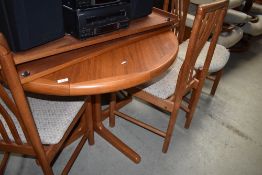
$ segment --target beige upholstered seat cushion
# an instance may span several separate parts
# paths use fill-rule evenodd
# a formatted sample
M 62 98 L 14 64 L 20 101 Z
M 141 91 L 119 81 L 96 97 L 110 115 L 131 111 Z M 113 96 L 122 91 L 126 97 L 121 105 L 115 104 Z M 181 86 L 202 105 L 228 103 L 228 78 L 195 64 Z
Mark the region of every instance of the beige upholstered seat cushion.
M 229 0 L 229 8 L 234 8 L 240 6 L 243 2 L 245 0 Z M 216 1 L 220 1 L 218 0 L 190 0 L 191 3 L 198 4 L 202 4 L 211 3 Z
M 245 0 L 229 0 L 229 7 L 228 8 L 230 9 L 235 8 L 241 6 L 244 1 Z
M 166 99 L 171 96 L 174 92 L 176 87 L 177 79 L 186 53 L 189 40 L 184 41 L 179 47 L 179 51 L 178 56 L 176 60 L 170 68 L 162 75 L 155 80 L 149 83 L 139 86 L 139 88 L 150 94 L 162 99 Z M 225 66 L 228 61 L 230 55 L 228 50 L 224 47 L 220 45 L 217 45 L 215 51 L 209 70 L 210 74 L 212 72 L 216 72 L 220 70 Z M 202 50 L 197 60 L 197 62 L 195 68 L 201 68 L 203 67 L 206 56 L 207 51 L 210 44 L 210 42 L 207 42 L 207 43 Z
M 261 14 L 262 14 L 262 4 L 254 3 L 253 4 L 251 10 L 252 13 Z
M 203 4 L 210 3 L 214 2 L 216 0 L 190 0 L 191 3 L 199 5 Z
M 32 97 L 27 97 L 30 106 L 40 137 L 43 144 L 55 144 L 59 142 L 68 128 L 71 123 L 78 112 L 84 103 L 84 100 L 80 98 L 58 97 L 45 97 L 41 99 Z M 17 128 L 19 134 L 21 138 L 25 144 L 26 140 L 20 125 L 15 117 L 6 106 L 0 98 L 0 102 L 8 112 L 11 116 Z M 0 119 L 3 123 L 7 131 L 8 135 L 11 140 L 14 140 L 9 129 L 7 125 L 4 121 L 2 116 L 0 113 Z M 9 96 L 12 94 L 7 90 Z M 1 135 L 0 139 L 2 139 Z
M 249 22 L 242 27 L 243 31 L 245 32 L 243 33 L 249 34 L 253 36 L 257 36 L 262 34 L 262 15 L 257 15 L 258 19 L 258 21 L 254 23 L 253 22 Z
M 226 23 L 233 24 L 245 23 L 251 20 L 252 17 L 251 16 L 239 11 L 232 9 L 228 9 L 224 20 Z M 187 16 L 186 25 L 188 27 L 192 28 L 195 16 L 197 10 L 197 6 L 195 5 L 190 4 L 189 7 Z
M 149 83 L 151 84 L 144 84 L 139 87 L 140 88 L 144 90 L 146 92 L 157 97 L 162 99 L 166 99 L 172 95 L 175 91 L 177 80 L 179 73 L 180 70 L 183 63 L 184 62 L 179 59 L 176 59 L 172 66 L 162 75 L 155 80 L 151 82 Z
M 187 14 L 187 17 L 185 25 L 188 27 L 192 28 L 193 26 L 194 21 L 195 17 L 195 16 L 191 14 Z
M 232 9 L 228 9 L 224 21 L 225 22 L 229 24 L 238 24 L 245 23 L 249 22 L 252 18 L 251 16 L 246 14 L 247 13 L 243 13 L 243 12 Z
M 243 37 L 243 30 L 239 27 L 235 27 L 235 29 L 234 29 L 230 32 L 221 32 L 221 33 L 218 39 L 217 43 L 227 48 L 229 48 L 233 46 L 239 42 Z
M 209 69 L 209 73 L 216 72 L 220 70 L 225 66 L 228 61 L 230 54 L 228 50 L 223 46 L 217 44 L 215 49 L 211 63 Z M 197 59 L 195 66 L 196 69 L 203 68 L 207 53 L 210 43 L 211 42 L 207 42 L 200 53 Z M 178 58 L 182 60 L 184 60 L 186 55 L 187 48 L 188 46 L 189 40 L 187 40 L 180 44 L 179 49 Z

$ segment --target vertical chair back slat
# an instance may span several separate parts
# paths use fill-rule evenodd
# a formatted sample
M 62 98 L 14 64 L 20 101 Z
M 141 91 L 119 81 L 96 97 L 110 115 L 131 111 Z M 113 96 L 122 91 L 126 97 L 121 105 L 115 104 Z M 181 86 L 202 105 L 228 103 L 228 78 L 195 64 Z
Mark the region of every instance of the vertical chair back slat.
M 175 30 L 175 34 L 177 35 L 179 43 L 182 43 L 184 35 L 185 25 L 186 18 L 190 2 L 190 0 L 168 0 L 164 0 L 164 5 L 163 9 L 166 11 L 168 11 L 176 16 L 177 16 L 178 21 L 178 25 Z M 171 3 L 169 2 L 171 1 Z
M 20 145 L 22 144 L 22 142 L 17 130 L 15 125 L 11 117 L 2 105 L 0 103 L 0 113 L 5 121 L 9 129 L 10 130 L 15 142 Z
M 219 23 L 218 22 L 215 26 L 215 30 L 213 34 L 213 37 L 211 39 L 211 43 L 208 51 L 206 60 L 204 65 L 203 68 L 202 75 L 203 73 L 202 77 L 207 76 L 209 67 L 212 59 L 213 55 L 219 35 L 221 31 L 222 27 L 218 27 L 219 24 L 219 26 L 223 26 L 222 25 L 224 18 L 224 17 L 226 13 L 226 9 L 224 9 L 223 12 L 217 14 Z M 220 24 L 221 22 L 221 25 Z
M 170 0 L 164 0 L 163 6 L 163 10 L 168 11 L 169 1 Z
M 25 127 L 22 121 L 21 120 L 20 113 L 19 113 L 17 108 L 13 101 L 14 100 L 11 100 L 9 96 L 5 90 L 4 89 L 2 85 L 0 85 L 0 97 L 1 99 L 10 110 L 16 118 L 20 125 L 22 129 L 23 132 L 25 129 Z M 26 139 L 29 144 L 31 143 L 29 138 L 27 134 L 24 134 L 24 135 Z M 19 141 L 18 140 L 17 144 L 23 144 Z M 16 138 L 15 136 L 14 138 Z M 12 133 L 12 130 L 11 131 Z
M 10 140 L 8 135 L 3 124 L 1 120 L 0 121 L 0 132 L 3 139 L 6 143 L 11 143 L 11 140 Z
M 12 100 L 10 98 L 4 89 L 2 85 L 0 87 L 0 97 L 3 101 L 8 107 L 14 115 L 17 115 L 15 116 L 19 115 L 19 113 L 16 106 Z

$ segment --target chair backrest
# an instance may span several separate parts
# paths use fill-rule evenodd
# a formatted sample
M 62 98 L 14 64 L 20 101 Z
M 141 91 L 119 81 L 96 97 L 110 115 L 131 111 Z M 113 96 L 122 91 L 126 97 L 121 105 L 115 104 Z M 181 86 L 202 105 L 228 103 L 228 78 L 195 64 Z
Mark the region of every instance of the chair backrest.
M 227 10 L 228 4 L 228 0 L 217 1 L 212 3 L 200 5 L 198 8 L 194 22 L 185 58 L 181 69 L 180 70 L 179 76 L 176 88 L 176 92 L 181 92 L 182 95 L 188 85 L 189 85 L 195 80 L 194 73 L 194 68 L 198 57 L 202 49 L 208 40 L 210 40 L 210 44 L 208 50 L 204 66 L 199 76 L 200 78 L 205 79 L 210 65 L 219 35 L 221 31 L 224 18 Z M 180 98 L 182 98 L 180 94 Z
M 33 117 L 26 98 L 18 75 L 16 70 L 14 61 L 11 53 L 7 43 L 3 35 L 0 32 L 0 57 L 1 75 L 1 79 L 4 79 L 6 84 L 10 90 L 11 94 L 6 91 L 2 83 L 0 83 L 0 96 L 1 100 L 0 107 L 0 132 L 1 136 L 0 143 L 0 151 L 15 152 L 25 154 L 30 154 L 34 155 L 35 152 L 42 152 L 43 148 L 40 139 Z M 19 129 L 23 131 L 26 140 L 26 144 L 18 133 Z M 20 129 L 15 123 L 14 120 L 17 120 L 20 125 Z
M 177 16 L 177 17 L 179 21 L 179 25 L 176 27 L 175 32 L 178 38 L 179 43 L 182 43 L 184 35 L 185 28 L 185 24 L 187 15 L 190 2 L 190 0 L 164 0 L 163 10 L 168 11 Z

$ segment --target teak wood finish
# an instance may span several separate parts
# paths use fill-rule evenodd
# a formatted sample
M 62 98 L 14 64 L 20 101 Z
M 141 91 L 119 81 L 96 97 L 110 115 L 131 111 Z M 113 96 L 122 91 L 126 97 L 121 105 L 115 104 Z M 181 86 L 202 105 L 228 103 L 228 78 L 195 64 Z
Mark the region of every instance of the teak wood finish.
M 42 169 L 44 174 L 51 175 L 53 174 L 52 165 L 57 157 L 64 147 L 71 143 L 76 139 L 81 138 L 79 143 L 70 158 L 62 172 L 62 174 L 67 174 L 70 170 L 73 164 L 89 136 L 91 136 L 90 143 L 93 143 L 92 136 L 93 138 L 92 117 L 89 111 L 91 111 L 91 98 L 88 98 L 87 100 L 75 117 L 59 143 L 51 145 L 42 144 L 37 129 L 36 125 L 26 98 L 18 75 L 8 46 L 2 34 L 0 34 L 0 55 L 1 75 L 11 92 L 12 96 L 11 99 L 4 89 L 5 88 L 0 83 L 0 97 L 5 104 L 14 115 L 19 123 L 26 139 L 26 143 L 23 143 L 21 138 L 18 133 L 17 129 L 10 115 L 4 107 L 4 106 L 0 104 L 0 111 L 2 118 L 0 122 L 0 133 L 2 137 L 0 141 L 0 150 L 4 152 L 4 156 L 1 162 L 0 174 L 4 174 L 4 171 L 7 164 L 10 153 L 16 153 L 35 157 Z M 14 141 L 9 137 L 3 123 L 3 119 L 6 122 L 13 137 Z
M 164 72 L 175 60 L 178 50 L 178 40 L 173 34 L 172 29 L 177 23 L 177 17 L 161 10 L 154 9 L 152 14 L 147 17 L 131 22 L 130 28 L 123 30 L 82 41 L 76 40 L 69 36 L 25 52 L 15 53 L 10 53 L 10 57 L 17 65 L 17 70 L 24 90 L 36 93 L 51 95 L 70 96 L 87 95 L 91 95 L 89 109 L 91 105 L 92 111 L 94 128 L 96 132 L 134 162 L 139 163 L 141 159 L 139 155 L 120 140 L 108 130 L 104 126 L 102 122 L 103 118 L 101 110 L 101 103 L 100 94 L 104 93 L 113 92 L 123 89 L 132 87 L 150 80 Z M 25 77 L 20 76 L 23 71 L 30 71 L 30 75 Z M 90 133 L 90 143 L 93 144 L 93 137 Z M 66 80 L 60 84 L 57 80 L 62 79 Z M 127 102 L 119 104 L 120 107 Z
M 79 95 L 93 95 L 107 93 L 129 88 L 148 81 L 164 72 L 173 62 L 175 60 L 178 49 L 178 42 L 172 31 L 168 30 L 160 33 L 153 32 L 153 35 L 149 33 L 139 36 L 135 39 L 128 40 L 124 40 L 120 43 L 116 42 L 110 43 L 110 50 L 106 47 L 97 49 L 92 51 L 93 56 L 89 57 L 89 47 L 63 54 L 61 57 L 69 57 L 80 58 L 81 61 L 77 63 L 23 84 L 23 87 L 30 92 L 52 95 L 76 96 Z M 58 80 L 65 79 L 67 77 L 68 81 L 64 83 L 58 83 Z M 28 67 L 33 67 L 31 62 Z M 40 60 L 39 63 L 34 63 L 41 66 Z M 20 70 L 19 65 L 17 70 Z M 61 58 L 59 56 L 55 58 Z
M 162 131 L 152 126 L 142 122 L 116 110 L 115 106 L 116 102 L 116 94 L 112 94 L 110 105 L 111 112 L 110 113 L 110 126 L 113 127 L 115 123 L 115 115 L 116 115 L 124 119 L 144 128 L 162 137 L 164 137 L 164 141 L 162 151 L 166 154 L 170 142 L 179 109 L 181 108 L 187 113 L 186 118 L 185 127 L 188 128 L 191 122 L 203 85 L 206 76 L 208 71 L 217 41 L 219 34 L 221 30 L 223 21 L 228 5 L 228 1 L 222 0 L 222 1 L 204 5 L 199 6 L 194 23 L 185 59 L 179 73 L 175 91 L 173 95 L 166 99 L 161 99 L 148 93 L 144 91 L 139 88 L 133 88 L 126 91 L 136 97 L 156 106 L 162 109 L 171 113 L 167 129 L 166 131 Z M 203 47 L 207 41 L 210 37 L 212 32 L 211 42 L 208 51 L 203 69 L 194 76 L 194 68 L 197 58 Z M 191 97 L 187 106 L 182 106 L 182 100 L 185 95 L 188 91 L 192 91 Z

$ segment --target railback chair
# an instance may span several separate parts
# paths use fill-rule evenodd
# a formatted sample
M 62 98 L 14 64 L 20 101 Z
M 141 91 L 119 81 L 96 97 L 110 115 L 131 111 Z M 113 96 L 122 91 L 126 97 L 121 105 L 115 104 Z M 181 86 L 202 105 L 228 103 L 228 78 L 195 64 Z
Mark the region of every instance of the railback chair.
M 111 111 L 110 120 L 115 120 L 115 115 L 133 123 L 146 129 L 164 138 L 162 150 L 166 154 L 174 128 L 179 109 L 181 108 L 187 112 L 191 111 L 194 112 L 196 104 L 199 98 L 201 91 L 215 48 L 216 43 L 220 32 L 228 4 L 228 0 L 224 0 L 199 6 L 190 38 L 189 44 L 184 61 L 177 59 L 171 67 L 165 74 L 148 86 L 144 87 L 142 86 L 126 90 L 131 94 L 136 97 L 162 109 L 171 113 L 166 131 L 162 131 L 154 127 L 120 112 L 114 108 L 115 104 L 116 94 L 112 94 L 110 106 Z M 198 56 L 210 36 L 212 32 L 212 38 L 208 50 L 205 63 L 202 71 L 198 71 L 196 75 L 194 67 Z M 191 90 L 193 91 L 188 106 L 182 106 L 182 100 L 185 94 Z M 185 126 L 189 125 L 192 119 L 193 118 L 186 118 Z
M 93 143 L 92 137 L 93 131 L 91 115 L 91 105 L 89 97 L 86 101 L 77 99 L 78 100 L 73 99 L 62 101 L 56 99 L 51 101 L 44 99 L 35 98 L 26 96 L 19 79 L 12 56 L 7 43 L 1 32 L 0 35 L 0 53 L 1 79 L 4 80 L 0 85 L 0 149 L 4 154 L 2 161 L 1 160 L 0 174 L 4 174 L 5 169 L 10 155 L 12 153 L 16 153 L 36 158 L 36 162 L 40 165 L 44 174 L 51 175 L 53 174 L 52 165 L 59 154 L 62 150 L 64 148 L 78 138 L 82 138 L 81 139 L 62 172 L 62 174 L 67 174 L 72 166 L 88 137 L 91 138 L 90 143 Z M 6 85 L 10 90 L 5 87 Z M 67 97 L 63 97 L 65 100 Z
M 228 61 L 230 56 L 230 53 L 227 48 L 231 47 L 241 40 L 243 36 L 243 31 L 240 27 L 234 26 L 235 24 L 239 23 L 243 23 L 247 22 L 248 18 L 248 15 L 244 16 L 240 16 L 236 18 L 236 14 L 232 12 L 237 10 L 228 9 L 224 20 L 224 24 L 220 35 L 218 41 L 219 44 L 216 45 L 216 47 L 211 64 L 209 68 L 209 73 L 206 78 L 207 79 L 212 81 L 212 86 L 210 91 L 210 95 L 214 96 L 215 94 L 221 78 L 223 74 L 224 68 Z M 194 15 L 196 11 L 196 5 L 190 5 L 189 11 L 190 14 L 187 15 L 186 26 L 191 27 L 194 20 Z M 203 67 L 205 59 L 205 53 L 208 47 L 206 46 L 205 46 L 198 58 L 197 63 L 195 68 L 198 69 Z M 178 55 L 178 58 L 184 59 L 188 44 L 188 40 L 182 43 L 181 43 Z M 236 7 L 241 5 L 243 1 L 244 0 L 238 0 L 236 1 L 229 1 L 229 7 Z M 225 22 L 231 24 L 227 28 L 226 30 L 225 26 Z M 197 0 L 198 4 L 199 3 L 203 2 L 201 0 Z M 195 2 L 195 0 L 191 0 L 191 2 Z

